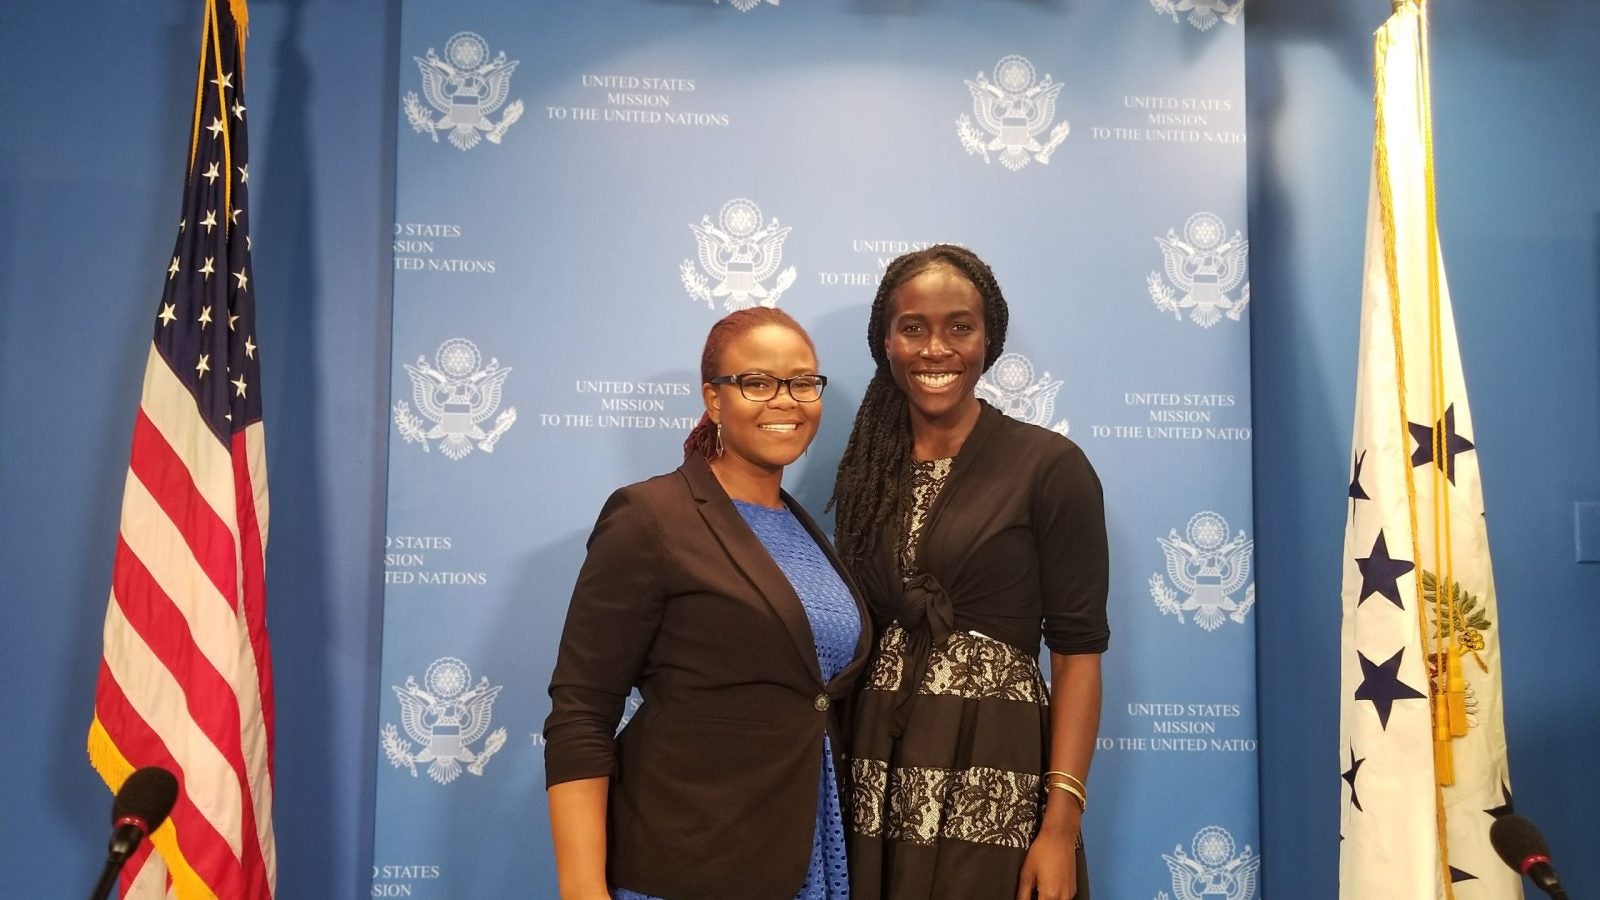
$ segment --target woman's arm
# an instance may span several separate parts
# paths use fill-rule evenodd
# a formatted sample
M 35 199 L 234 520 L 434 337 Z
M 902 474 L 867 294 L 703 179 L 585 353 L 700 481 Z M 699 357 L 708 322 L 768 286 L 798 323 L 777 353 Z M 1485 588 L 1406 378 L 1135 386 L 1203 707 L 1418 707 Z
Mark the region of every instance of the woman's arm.
M 1086 784 L 1097 734 L 1101 703 L 1101 671 L 1099 654 L 1063 654 L 1051 652 L 1050 748 L 1049 771 L 1066 772 Z M 1077 873 L 1075 849 L 1079 839 L 1083 809 L 1071 792 L 1047 788 L 1042 826 L 1025 860 L 1017 893 L 1018 900 L 1065 900 L 1075 895 Z M 1048 776 L 1046 781 L 1066 781 L 1059 776 Z
M 547 792 L 561 900 L 610 900 L 605 872 L 606 860 L 606 814 L 609 784 L 609 778 L 595 777 L 551 785 Z
M 1075 444 L 1070 451 L 1057 454 L 1047 468 L 1034 495 L 1034 527 L 1039 550 L 1046 644 L 1051 648 L 1050 757 L 1046 771 L 1063 772 L 1079 780 L 1085 791 L 1098 728 L 1102 691 L 1101 656 L 1110 638 L 1105 609 L 1110 575 L 1102 487 L 1090 464 Z M 1078 841 L 1083 810 L 1073 793 L 1040 785 L 1046 792 L 1042 827 L 1025 861 L 1018 897 L 1062 898 L 1074 897 L 1077 876 L 1075 848 Z M 1045 782 L 1071 782 L 1059 775 L 1046 776 Z
M 573 591 L 550 685 L 552 708 L 544 727 L 547 795 L 562 898 L 607 898 L 606 867 L 609 780 L 616 769 L 616 733 L 629 692 L 636 684 L 662 618 L 665 602 L 662 584 L 665 568 L 656 520 L 644 498 L 632 488 L 615 491 L 602 510 L 588 544 L 588 552 Z

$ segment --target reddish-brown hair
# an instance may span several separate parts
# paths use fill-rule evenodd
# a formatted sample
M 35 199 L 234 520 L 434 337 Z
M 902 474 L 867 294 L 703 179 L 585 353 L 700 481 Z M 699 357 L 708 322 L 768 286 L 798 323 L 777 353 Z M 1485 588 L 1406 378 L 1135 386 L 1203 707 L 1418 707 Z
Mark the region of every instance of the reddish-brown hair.
M 775 325 L 787 328 L 799 335 L 815 354 L 815 347 L 808 333 L 791 315 L 777 308 L 759 306 L 732 312 L 716 322 L 708 334 L 702 353 L 700 371 L 703 384 L 724 373 L 720 372 L 721 355 L 728 344 L 756 329 L 768 325 Z M 684 444 L 685 460 L 697 454 L 710 461 L 717 455 L 717 427 L 706 413 L 689 434 Z

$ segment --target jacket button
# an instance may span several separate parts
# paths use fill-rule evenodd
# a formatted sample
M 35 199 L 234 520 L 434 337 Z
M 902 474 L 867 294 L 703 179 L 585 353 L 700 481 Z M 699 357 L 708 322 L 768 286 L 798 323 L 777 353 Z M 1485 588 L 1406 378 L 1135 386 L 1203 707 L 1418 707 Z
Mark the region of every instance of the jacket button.
M 819 711 L 826 711 L 830 705 L 830 699 L 824 692 L 817 695 L 814 701 L 814 707 Z

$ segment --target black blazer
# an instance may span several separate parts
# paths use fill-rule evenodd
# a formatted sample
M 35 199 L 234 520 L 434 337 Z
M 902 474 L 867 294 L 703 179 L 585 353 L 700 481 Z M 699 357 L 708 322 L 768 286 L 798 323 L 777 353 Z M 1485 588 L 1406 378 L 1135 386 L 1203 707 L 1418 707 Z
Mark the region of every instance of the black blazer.
M 608 884 L 678 900 L 790 900 L 803 884 L 810 859 L 824 732 L 837 752 L 844 747 L 838 708 L 864 666 L 871 638 L 865 606 L 852 585 L 862 626 L 852 663 L 824 684 L 805 611 L 787 579 L 734 507 L 703 459 L 692 458 L 676 471 L 613 492 L 600 513 L 572 597 L 550 686 L 552 709 L 544 728 L 547 785 L 608 775 Z M 786 492 L 782 498 L 851 586 L 824 533 Z M 614 733 L 634 685 L 645 701 L 620 734 Z

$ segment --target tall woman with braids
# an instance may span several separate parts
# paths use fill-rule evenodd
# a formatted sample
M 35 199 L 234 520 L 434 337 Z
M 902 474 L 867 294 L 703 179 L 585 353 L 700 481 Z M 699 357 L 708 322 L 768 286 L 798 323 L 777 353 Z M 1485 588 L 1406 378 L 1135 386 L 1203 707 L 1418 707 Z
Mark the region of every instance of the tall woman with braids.
M 1107 646 L 1107 550 L 1100 482 L 1080 448 L 1062 435 L 1009 418 L 976 397 L 978 378 L 1001 354 L 1009 315 L 1006 302 L 988 266 L 964 247 L 940 245 L 897 258 L 887 268 L 871 309 L 867 341 L 876 366 L 840 464 L 835 490 L 836 547 L 865 590 L 878 638 L 857 703 L 852 749 L 851 871 L 853 900 L 1016 900 L 1088 897 L 1087 876 L 1079 833 L 1100 709 L 1100 655 Z M 1051 653 L 1048 688 L 1038 664 L 1041 637 Z
M 809 337 L 791 317 L 773 308 L 735 311 L 712 327 L 700 361 L 706 415 L 685 443 L 685 461 L 676 471 L 616 490 L 600 512 L 571 600 L 550 689 L 553 708 L 545 724 L 547 789 L 561 897 L 588 900 L 737 900 L 844 900 L 848 890 L 838 782 L 843 772 L 835 701 L 845 698 L 863 666 L 870 642 L 863 607 L 821 530 L 780 485 L 784 467 L 799 457 L 817 433 L 825 384 Z M 637 686 L 644 702 L 620 733 L 616 732 L 629 692 Z

